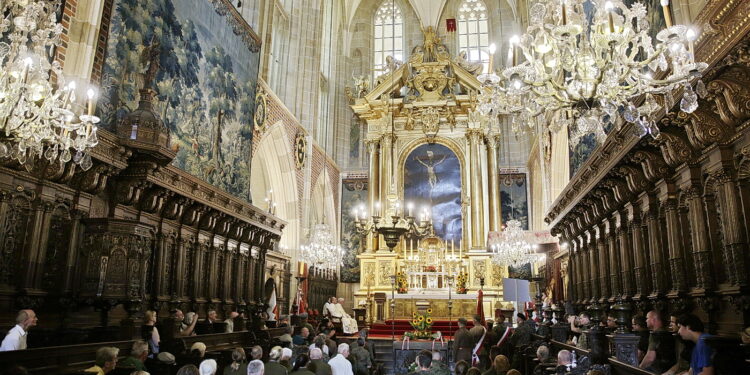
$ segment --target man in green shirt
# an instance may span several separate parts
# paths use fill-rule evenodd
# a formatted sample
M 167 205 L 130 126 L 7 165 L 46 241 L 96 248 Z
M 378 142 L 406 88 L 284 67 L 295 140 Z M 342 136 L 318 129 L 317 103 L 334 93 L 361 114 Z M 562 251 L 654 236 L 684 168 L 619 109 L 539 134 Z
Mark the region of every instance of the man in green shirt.
M 657 310 L 652 310 L 647 313 L 646 320 L 648 328 L 651 330 L 648 347 L 646 354 L 641 362 L 639 367 L 655 373 L 661 374 L 669 370 L 675 363 L 675 356 L 674 339 L 670 333 L 665 329 L 661 313 Z
M 130 353 L 128 357 L 119 362 L 119 367 L 133 368 L 135 372 L 136 371 L 148 371 L 144 363 L 148 355 L 149 348 L 148 343 L 142 340 L 138 340 L 133 343 Z
M 450 375 L 451 373 L 450 369 L 446 365 L 442 360 L 440 351 L 432 351 L 432 360 L 430 368 L 431 368 L 433 375 Z

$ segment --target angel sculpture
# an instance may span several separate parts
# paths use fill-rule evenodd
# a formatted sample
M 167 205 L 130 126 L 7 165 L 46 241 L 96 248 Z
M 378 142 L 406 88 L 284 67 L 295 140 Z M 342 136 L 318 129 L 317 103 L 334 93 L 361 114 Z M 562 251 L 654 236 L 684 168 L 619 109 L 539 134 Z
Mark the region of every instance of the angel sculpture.
M 483 64 L 479 62 L 472 62 L 467 60 L 467 52 L 463 49 L 457 56 L 454 61 L 458 65 L 460 66 L 468 72 L 475 76 L 479 75 L 483 70 Z

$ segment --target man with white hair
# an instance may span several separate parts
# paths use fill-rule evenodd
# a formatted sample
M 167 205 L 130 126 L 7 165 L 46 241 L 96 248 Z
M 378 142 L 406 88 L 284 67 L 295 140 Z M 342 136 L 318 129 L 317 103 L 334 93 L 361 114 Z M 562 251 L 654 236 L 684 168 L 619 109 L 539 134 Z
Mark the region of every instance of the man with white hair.
M 261 360 L 257 359 L 249 362 L 247 368 L 247 375 L 264 375 L 264 364 Z
M 20 310 L 16 318 L 16 325 L 7 333 L 0 346 L 0 351 L 4 351 L 23 350 L 27 348 L 27 333 L 29 328 L 37 325 L 38 320 L 34 311 L 30 309 L 23 309 L 25 310 Z
M 342 343 L 338 345 L 337 352 L 339 353 L 327 363 L 330 365 L 332 371 L 332 375 L 353 375 L 352 364 L 347 359 L 350 350 L 349 345 L 345 343 Z
M 352 334 L 358 332 L 358 326 L 356 320 L 346 313 L 343 307 L 344 298 L 338 298 L 337 302 L 335 305 L 336 315 L 340 317 L 342 325 L 343 330 L 345 334 Z
M 148 371 L 144 364 L 149 353 L 149 347 L 147 342 L 142 340 L 138 340 L 133 343 L 131 348 L 130 355 L 122 361 L 119 361 L 119 365 L 122 367 L 129 367 L 134 369 L 137 371 Z
M 323 360 L 323 355 L 322 351 L 318 348 L 314 348 L 310 350 L 310 357 L 311 361 L 308 367 L 309 370 L 315 373 L 315 375 L 332 375 L 332 369 L 330 365 Z

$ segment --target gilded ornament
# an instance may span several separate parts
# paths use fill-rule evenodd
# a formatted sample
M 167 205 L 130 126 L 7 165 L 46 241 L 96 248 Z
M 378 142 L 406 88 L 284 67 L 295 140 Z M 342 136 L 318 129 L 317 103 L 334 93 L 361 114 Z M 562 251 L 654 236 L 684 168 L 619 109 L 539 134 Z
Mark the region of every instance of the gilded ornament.
M 295 138 L 295 160 L 296 168 L 300 171 L 304 166 L 306 161 L 307 155 L 307 142 L 305 134 L 302 132 L 298 132 Z

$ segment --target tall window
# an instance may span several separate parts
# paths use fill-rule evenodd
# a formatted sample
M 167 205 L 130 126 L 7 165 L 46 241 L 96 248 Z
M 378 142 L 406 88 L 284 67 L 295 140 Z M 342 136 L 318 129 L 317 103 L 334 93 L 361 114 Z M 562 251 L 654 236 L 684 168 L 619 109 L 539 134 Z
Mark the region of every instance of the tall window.
M 464 0 L 458 11 L 458 21 L 459 51 L 467 51 L 467 60 L 477 62 L 482 62 L 484 66 L 484 71 L 487 71 L 487 66 L 489 63 L 489 42 L 487 8 L 482 0 Z
M 403 21 L 401 12 L 393 0 L 385 0 L 376 12 L 374 22 L 374 65 L 374 78 L 384 73 L 386 62 L 386 56 L 392 56 L 398 60 L 403 61 Z

